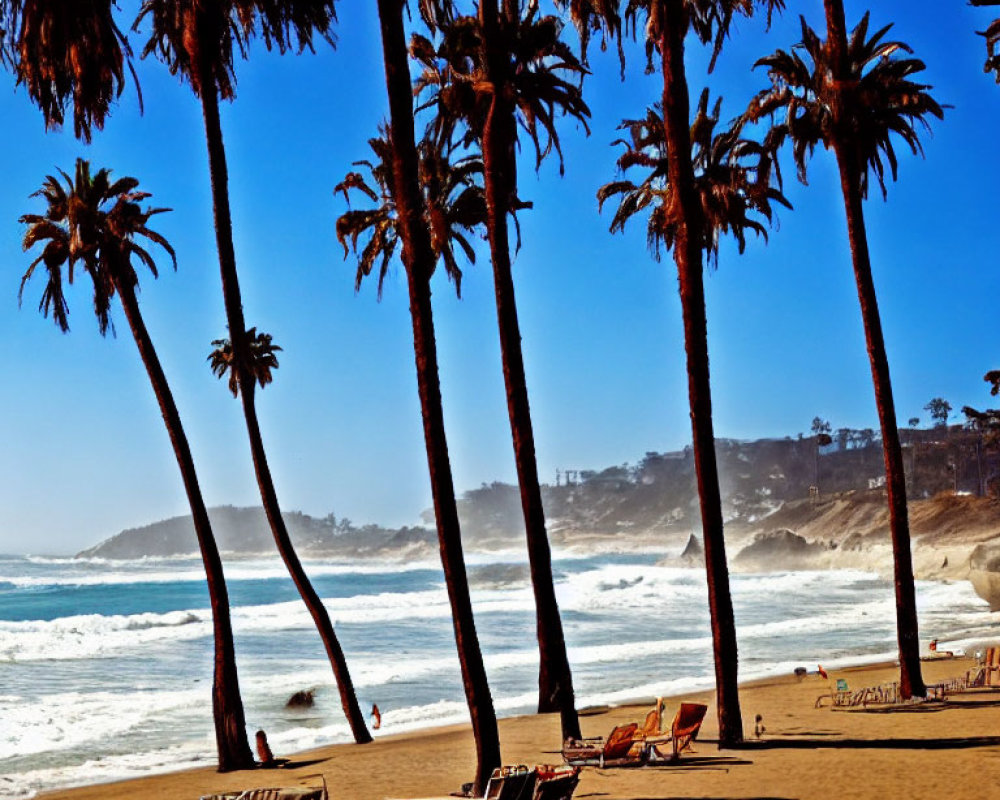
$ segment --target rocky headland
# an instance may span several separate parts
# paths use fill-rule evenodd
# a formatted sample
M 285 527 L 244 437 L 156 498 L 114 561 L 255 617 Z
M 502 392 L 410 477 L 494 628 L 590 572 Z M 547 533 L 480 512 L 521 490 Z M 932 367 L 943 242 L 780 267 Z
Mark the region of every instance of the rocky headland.
M 891 575 L 892 557 L 880 444 L 875 438 L 843 436 L 840 444 L 820 446 L 814 439 L 717 440 L 730 567 L 735 571 L 756 571 L 859 568 Z M 663 554 L 663 563 L 691 567 L 702 565 L 700 519 L 691 451 L 648 453 L 635 465 L 626 464 L 599 471 L 561 470 L 555 483 L 542 486 L 550 538 L 555 548 L 593 553 L 642 549 Z M 968 580 L 994 610 L 1000 609 L 1000 502 L 996 497 L 1000 463 L 977 446 L 967 431 L 938 429 L 934 431 L 904 431 L 909 496 L 909 521 L 916 578 L 938 580 Z M 330 514 L 322 518 L 288 511 L 284 517 L 296 549 L 306 558 L 399 560 L 436 557 L 437 541 L 432 512 L 424 512 L 423 525 L 390 529 L 373 524 L 358 525 Z M 458 502 L 463 534 L 468 550 L 486 552 L 523 549 L 524 536 L 518 487 L 494 482 L 466 492 Z M 78 556 L 123 559 L 185 555 L 198 550 L 190 516 L 181 516 L 121 532 Z M 220 507 L 209 510 L 220 549 L 231 557 L 274 555 L 274 544 L 261 508 Z M 962 462 L 961 452 L 975 453 Z

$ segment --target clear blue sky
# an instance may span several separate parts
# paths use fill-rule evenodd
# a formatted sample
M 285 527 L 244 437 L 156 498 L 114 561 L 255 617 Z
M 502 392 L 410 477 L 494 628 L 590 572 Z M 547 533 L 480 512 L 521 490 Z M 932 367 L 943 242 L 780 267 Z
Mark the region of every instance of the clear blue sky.
M 210 341 L 225 333 L 200 105 L 157 61 L 136 63 L 146 107 L 141 116 L 131 85 L 104 130 L 86 147 L 66 132 L 44 133 L 40 114 L 11 80 L 1 98 L 6 179 L 0 197 L 0 332 L 8 359 L 0 402 L 0 552 L 67 553 L 127 528 L 188 511 L 181 483 L 154 398 L 123 317 L 116 311 L 118 339 L 99 337 L 83 282 L 70 291 L 72 333 L 64 336 L 35 310 L 42 284 L 29 285 L 20 312 L 15 295 L 28 258 L 20 250 L 19 214 L 42 209 L 29 195 L 56 166 L 69 171 L 77 155 L 139 180 L 157 204 L 175 209 L 155 221 L 179 254 L 176 274 L 164 256 L 160 280 L 144 279 L 140 303 L 176 395 L 209 505 L 259 503 L 240 408 L 207 368 Z M 248 324 L 264 329 L 284 348 L 275 383 L 260 394 L 259 413 L 283 508 L 397 525 L 416 522 L 430 502 L 404 277 L 397 267 L 379 304 L 372 284 L 354 295 L 354 261 L 342 259 L 333 224 L 345 207 L 331 189 L 367 150 L 366 142 L 387 110 L 374 4 L 342 2 L 338 49 L 282 58 L 256 47 L 238 69 L 238 98 L 223 109 L 237 252 Z M 690 439 L 680 312 L 673 262 L 651 259 L 640 220 L 625 236 L 608 234 L 609 213 L 598 216 L 594 190 L 614 176 L 616 124 L 640 113 L 660 95 L 660 75 L 644 76 L 641 46 L 630 45 L 626 83 L 619 82 L 615 55 L 595 52 L 585 93 L 593 112 L 591 137 L 569 122 L 561 128 L 567 175 L 547 163 L 536 178 L 528 152 L 523 161 L 521 195 L 536 205 L 522 216 L 523 246 L 514 267 L 541 476 L 552 482 L 557 468 L 596 468 L 640 459 L 645 451 L 681 449 Z M 932 396 L 981 407 L 992 403 L 981 375 L 998 363 L 996 176 L 1000 89 L 983 70 L 982 30 L 994 14 L 959 3 L 891 0 L 874 4 L 873 26 L 895 22 L 892 36 L 912 45 L 938 100 L 954 106 L 924 139 L 926 160 L 901 152 L 900 181 L 865 207 L 900 422 L 929 415 L 922 408 Z M 805 188 L 786 161 L 786 192 L 796 210 L 783 212 L 768 245 L 752 240 L 743 258 L 728 244 L 706 282 L 716 435 L 740 438 L 797 435 L 819 414 L 837 427 L 878 427 L 832 154 L 818 151 Z M 442 275 L 436 278 L 434 300 L 449 445 L 458 491 L 494 480 L 515 481 L 501 373 L 488 253 L 482 246 L 479 264 L 467 269 L 460 302 Z M 690 41 L 687 64 L 694 97 L 706 81 L 724 97 L 723 117 L 733 117 L 768 79 L 749 68 L 757 57 L 798 42 L 800 9 L 816 28 L 823 25 L 821 0 L 798 3 L 765 35 L 761 21 L 740 22 L 713 76 L 705 75 L 706 53 Z M 848 24 L 852 27 L 867 6 L 847 0 Z M 122 28 L 131 23 L 135 2 L 123 2 Z

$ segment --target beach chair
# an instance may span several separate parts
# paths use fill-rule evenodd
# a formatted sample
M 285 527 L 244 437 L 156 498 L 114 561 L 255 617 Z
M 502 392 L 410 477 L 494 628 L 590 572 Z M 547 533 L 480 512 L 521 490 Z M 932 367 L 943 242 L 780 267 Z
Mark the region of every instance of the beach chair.
M 485 795 L 486 800 L 525 800 L 530 797 L 533 792 L 535 780 L 535 772 L 524 765 L 516 765 L 512 766 L 505 766 L 495 769 L 487 785 Z
M 830 691 L 817 697 L 814 707 L 819 708 L 823 706 L 823 700 L 830 699 L 832 707 L 840 707 L 850 705 L 852 700 L 852 694 L 848 687 L 847 679 L 837 678 L 835 684 L 830 686 Z
M 663 728 L 663 712 L 665 708 L 665 700 L 661 697 L 657 697 L 655 701 L 653 709 L 648 713 L 643 724 L 637 731 L 637 735 L 644 737 L 651 736 L 658 736 L 667 733 Z
M 692 744 L 698 734 L 707 711 L 707 705 L 682 702 L 670 726 L 670 732 L 668 737 L 647 737 L 645 741 L 646 762 L 652 764 L 677 760 L 683 752 L 693 752 Z M 672 745 L 668 754 L 663 749 L 668 742 Z
M 567 764 L 574 766 L 639 766 L 646 748 L 638 748 L 633 753 L 633 745 L 643 741 L 643 736 L 637 734 L 639 727 L 635 722 L 615 727 L 605 741 L 602 737 L 583 739 L 570 739 L 565 742 L 562 751 L 562 755 Z
M 536 781 L 532 800 L 570 800 L 579 782 L 580 766 L 560 767 L 549 765 L 540 765 L 535 767 Z
M 570 800 L 579 780 L 580 767 L 560 767 L 549 765 L 540 765 L 530 768 L 526 765 L 513 765 L 495 769 L 487 785 L 485 796 L 486 800 Z
M 320 774 L 301 776 L 300 780 L 313 782 L 312 786 L 254 788 L 250 789 L 225 792 L 201 796 L 201 800 L 329 800 L 329 796 L 325 777 Z M 316 785 L 318 778 L 322 785 Z

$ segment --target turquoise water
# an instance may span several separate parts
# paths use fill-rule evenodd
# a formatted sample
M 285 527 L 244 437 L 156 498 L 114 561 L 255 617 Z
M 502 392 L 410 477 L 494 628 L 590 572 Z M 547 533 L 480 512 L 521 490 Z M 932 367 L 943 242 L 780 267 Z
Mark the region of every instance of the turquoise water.
M 0 557 L 0 797 L 28 797 L 42 789 L 116 779 L 214 761 L 210 706 L 212 655 L 210 614 L 200 561 L 192 558 L 122 562 Z M 657 566 L 661 553 L 578 556 L 556 554 L 556 580 L 579 705 L 613 702 L 711 686 L 712 667 L 703 571 Z M 311 563 L 306 566 L 335 623 L 363 709 L 378 703 L 383 723 L 378 735 L 467 720 L 447 599 L 438 562 L 365 564 Z M 350 738 L 322 645 L 280 561 L 260 559 L 227 563 L 238 663 L 249 731 L 265 728 L 277 755 Z M 892 584 L 866 571 L 827 571 L 732 575 L 742 678 L 894 656 L 895 642 Z M 533 601 L 522 558 L 514 553 L 476 559 L 469 565 L 476 619 L 495 705 L 500 716 L 533 711 L 537 681 Z M 967 583 L 918 583 L 922 639 L 939 637 L 953 646 L 996 635 L 986 604 L 974 595 Z M 316 688 L 316 706 L 302 712 L 285 709 L 285 700 L 297 690 Z

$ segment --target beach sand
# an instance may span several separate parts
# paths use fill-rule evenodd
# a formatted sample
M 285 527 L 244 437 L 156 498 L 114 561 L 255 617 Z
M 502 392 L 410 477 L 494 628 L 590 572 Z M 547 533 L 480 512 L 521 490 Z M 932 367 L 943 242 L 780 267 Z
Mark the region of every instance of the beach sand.
M 883 712 L 816 709 L 814 703 L 836 678 L 845 678 L 853 689 L 899 678 L 896 667 L 887 664 L 831 671 L 829 682 L 812 673 L 800 681 L 793 676 L 765 680 L 741 687 L 741 703 L 744 726 L 751 736 L 740 750 L 719 750 L 713 692 L 685 695 L 666 704 L 670 715 L 681 698 L 710 705 L 695 751 L 676 764 L 636 769 L 584 769 L 575 797 L 605 800 L 645 800 L 673 798 L 797 798 L 906 798 L 910 800 L 996 796 L 996 776 L 1000 774 L 1000 691 L 955 696 L 951 702 Z M 297 777 L 321 772 L 326 777 L 332 800 L 375 800 L 446 795 L 473 778 L 475 758 L 471 731 L 466 725 L 377 738 L 373 745 L 335 745 L 294 755 L 288 768 L 220 774 L 207 768 L 41 794 L 45 800 L 109 800 L 144 798 L 195 800 L 206 793 L 260 786 L 295 785 Z M 558 716 L 538 715 L 500 720 L 503 763 L 560 763 Z M 648 706 L 621 706 L 580 717 L 584 736 L 606 735 L 616 723 L 643 720 Z M 929 683 L 963 675 L 973 662 L 963 658 L 923 663 L 925 680 Z M 759 741 L 751 737 L 756 714 L 761 714 L 766 731 Z

